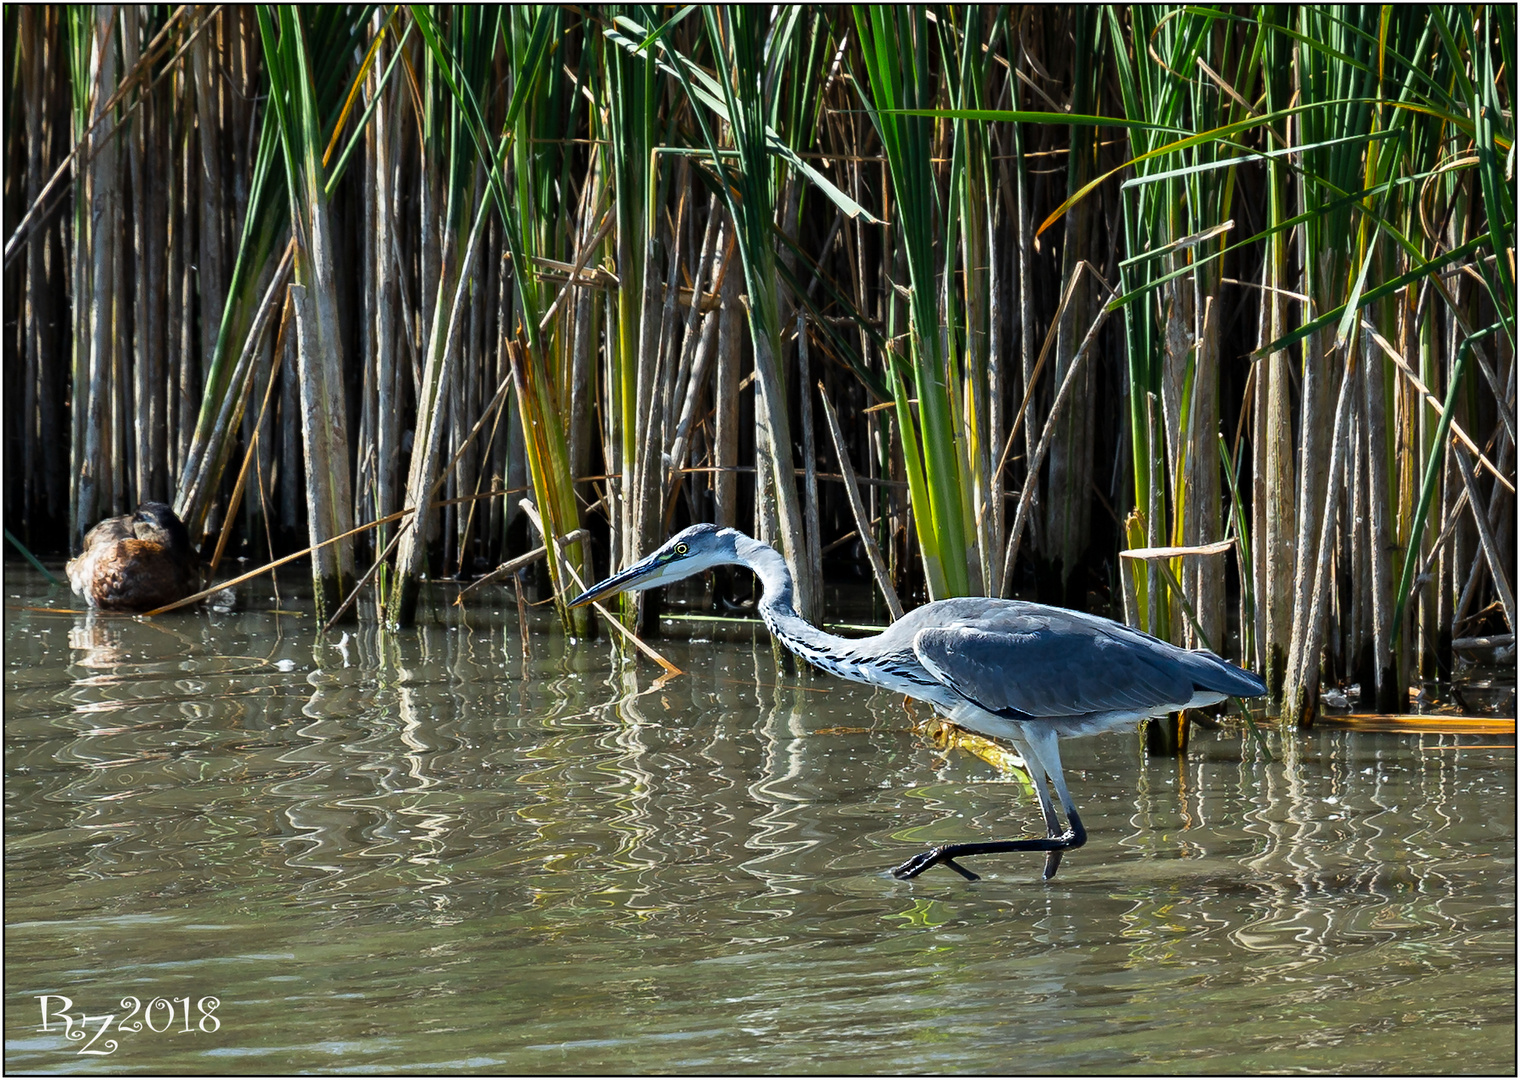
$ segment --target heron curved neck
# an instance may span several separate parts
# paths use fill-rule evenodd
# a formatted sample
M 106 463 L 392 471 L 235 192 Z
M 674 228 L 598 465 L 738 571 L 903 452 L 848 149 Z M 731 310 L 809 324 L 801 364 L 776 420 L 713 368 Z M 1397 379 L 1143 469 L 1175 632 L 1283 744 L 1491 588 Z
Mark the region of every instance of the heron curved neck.
M 850 651 L 850 641 L 828 633 L 808 623 L 796 610 L 794 579 L 782 555 L 772 547 L 748 537 L 742 537 L 736 544 L 736 551 L 742 564 L 756 574 L 762 584 L 762 592 L 757 607 L 770 632 L 792 652 L 814 663 L 819 655 L 838 655 Z

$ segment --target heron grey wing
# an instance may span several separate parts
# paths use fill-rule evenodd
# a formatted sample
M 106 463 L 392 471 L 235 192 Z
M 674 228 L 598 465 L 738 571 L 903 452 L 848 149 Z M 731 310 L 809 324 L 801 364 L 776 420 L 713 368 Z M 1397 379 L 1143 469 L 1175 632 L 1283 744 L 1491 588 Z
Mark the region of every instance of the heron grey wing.
M 1193 683 L 1184 667 L 1160 652 L 1154 655 L 1132 643 L 1113 637 L 1084 621 L 1051 615 L 1001 613 L 994 619 L 954 626 L 927 627 L 914 635 L 914 651 L 927 670 L 958 693 L 993 713 L 1013 712 L 1043 718 L 1129 712 L 1141 714 L 1162 706 L 1183 704 L 1193 696 Z

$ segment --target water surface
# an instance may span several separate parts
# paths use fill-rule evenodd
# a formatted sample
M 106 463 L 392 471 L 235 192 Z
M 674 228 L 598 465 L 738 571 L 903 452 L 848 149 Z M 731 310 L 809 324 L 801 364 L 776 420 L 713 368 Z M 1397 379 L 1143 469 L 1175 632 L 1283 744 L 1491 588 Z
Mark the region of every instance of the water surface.
M 658 644 L 688 674 L 659 686 L 653 666 L 619 663 L 607 642 L 569 643 L 539 614 L 524 628 L 501 594 L 458 608 L 440 586 L 417 631 L 387 636 L 365 624 L 322 638 L 302 602 L 245 592 L 240 613 L 187 612 L 151 620 L 70 613 L 72 599 L 7 566 L 5 586 L 5 1066 L 12 1071 L 892 1072 L 1513 1072 L 1515 1068 L 1515 749 L 1513 737 L 1322 732 L 1270 738 L 1272 761 L 1234 729 L 1196 733 L 1186 760 L 1145 758 L 1137 737 L 1118 733 L 1065 744 L 1066 771 L 1091 839 L 1042 884 L 1037 853 L 968 859 L 985 880 L 968 884 L 942 868 L 905 883 L 884 872 L 927 843 L 1041 833 L 1039 813 L 1022 782 L 963 752 L 937 752 L 900 699 L 816 674 L 778 672 L 765 633 L 696 628 L 697 637 Z M 66 995 L 75 1017 L 125 1016 L 122 998 L 161 1002 L 143 1026 L 70 1041 L 56 1015 L 42 1032 L 39 995 Z

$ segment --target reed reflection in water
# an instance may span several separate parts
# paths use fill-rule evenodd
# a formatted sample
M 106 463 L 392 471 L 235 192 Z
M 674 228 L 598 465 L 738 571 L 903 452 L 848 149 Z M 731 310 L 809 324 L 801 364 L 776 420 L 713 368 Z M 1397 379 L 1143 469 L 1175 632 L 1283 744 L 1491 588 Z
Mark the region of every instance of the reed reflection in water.
M 495 1071 L 1321 1071 L 1501 1071 L 1514 1069 L 1515 743 L 1487 736 L 1271 735 L 1272 762 L 1236 733 L 1200 734 L 1185 761 L 1149 759 L 1124 735 L 1073 741 L 1067 757 L 1093 839 L 1044 885 L 1037 859 L 991 859 L 974 886 L 947 874 L 898 883 L 885 871 L 924 843 L 1039 829 L 1023 781 L 917 735 L 901 699 L 814 675 L 777 673 L 765 632 L 661 644 L 687 675 L 662 684 L 642 667 L 614 664 L 607 643 L 570 644 L 543 622 L 525 638 L 507 606 L 439 607 L 413 634 L 385 635 L 368 626 L 329 638 L 257 595 L 237 614 L 201 612 L 149 620 L 77 616 L 34 578 L 8 574 L 6 633 L 6 1067 L 13 1069 L 98 1069 L 57 1031 L 39 1032 L 37 994 L 64 994 L 93 1014 L 112 1011 L 121 997 L 218 996 L 216 1033 L 122 1033 L 110 1068 L 218 1071 L 471 1068 Z

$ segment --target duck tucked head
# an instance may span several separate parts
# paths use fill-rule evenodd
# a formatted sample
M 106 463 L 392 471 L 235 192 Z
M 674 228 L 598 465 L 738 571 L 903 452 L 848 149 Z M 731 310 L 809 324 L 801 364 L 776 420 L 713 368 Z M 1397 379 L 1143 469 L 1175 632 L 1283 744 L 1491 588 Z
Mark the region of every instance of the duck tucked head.
M 187 557 L 191 554 L 192 546 L 188 530 L 169 505 L 159 502 L 147 502 L 139 505 L 131 520 L 134 534 L 140 540 L 159 545 L 178 556 Z

